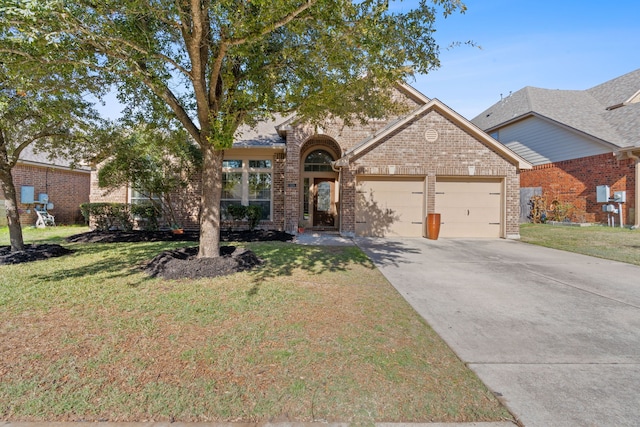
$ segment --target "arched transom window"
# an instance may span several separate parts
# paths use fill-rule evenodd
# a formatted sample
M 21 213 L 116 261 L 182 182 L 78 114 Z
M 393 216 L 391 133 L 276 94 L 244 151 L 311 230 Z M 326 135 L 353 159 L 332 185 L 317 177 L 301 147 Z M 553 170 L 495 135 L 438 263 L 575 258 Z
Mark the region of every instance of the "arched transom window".
M 333 171 L 331 164 L 333 158 L 327 151 L 321 150 L 316 150 L 307 155 L 304 162 L 304 172 L 320 172 Z

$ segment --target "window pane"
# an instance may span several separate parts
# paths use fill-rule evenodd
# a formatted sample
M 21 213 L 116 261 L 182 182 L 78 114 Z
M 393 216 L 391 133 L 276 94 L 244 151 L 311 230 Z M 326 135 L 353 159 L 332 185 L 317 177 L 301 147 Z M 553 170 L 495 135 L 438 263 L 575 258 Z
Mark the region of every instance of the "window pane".
M 222 199 L 235 199 L 239 201 L 242 199 L 242 172 L 224 172 L 223 175 L 223 180 Z
M 160 196 L 153 194 L 145 194 L 147 193 L 142 191 L 132 188 L 131 191 L 131 204 L 147 204 L 156 203 L 156 204 L 160 203 Z
M 271 169 L 271 160 L 250 160 L 249 162 L 249 166 L 250 168 L 254 168 Z
M 242 168 L 242 160 L 223 160 L 223 168 Z
M 310 194 L 310 179 L 308 178 L 304 178 L 303 189 L 303 219 L 305 220 L 309 219 L 309 208 L 310 198 L 309 200 Z
M 304 164 L 304 171 L 311 172 L 324 172 L 333 170 L 330 164 L 333 160 L 332 156 L 327 152 L 322 150 L 316 150 L 309 154 L 306 158 Z
M 271 200 L 271 173 L 250 173 L 248 179 L 249 190 L 248 196 L 249 200 Z
M 327 212 L 330 210 L 331 202 L 331 184 L 325 181 L 318 184 L 317 189 L 317 211 L 323 212 Z
M 269 201 L 250 201 L 249 204 L 251 206 L 257 205 L 261 207 L 261 211 L 262 215 L 261 219 L 264 220 L 269 220 L 271 215 L 270 208 L 271 210 L 271 202 Z
M 327 164 L 334 160 L 331 155 L 327 152 L 323 150 L 316 150 L 309 154 L 306 159 L 304 163 L 308 163 Z

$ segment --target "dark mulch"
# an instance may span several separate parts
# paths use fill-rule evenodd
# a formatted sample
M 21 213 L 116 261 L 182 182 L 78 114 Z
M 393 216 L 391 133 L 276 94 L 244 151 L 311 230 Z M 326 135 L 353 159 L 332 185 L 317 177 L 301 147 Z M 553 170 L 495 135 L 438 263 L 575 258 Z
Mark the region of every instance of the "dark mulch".
M 144 242 L 159 241 L 199 241 L 199 235 L 197 231 L 185 231 L 184 234 L 176 235 L 169 231 L 148 231 L 135 230 L 131 231 L 94 231 L 73 235 L 66 238 L 66 242 L 92 243 Z M 223 230 L 221 233 L 221 241 L 251 242 L 260 241 L 291 241 L 294 236 L 286 232 L 270 230 L 236 231 L 229 232 Z
M 153 277 L 159 276 L 168 279 L 215 277 L 247 270 L 259 266 L 263 262 L 251 250 L 230 246 L 220 246 L 220 257 L 214 258 L 196 258 L 198 247 L 185 248 L 174 250 L 164 251 L 148 263 L 143 269 Z M 65 239 L 69 243 L 108 243 L 131 242 L 174 241 L 198 241 L 199 237 L 198 233 L 194 231 L 187 231 L 179 236 L 169 231 L 135 231 L 94 231 L 73 235 Z M 9 246 L 0 247 L 0 265 L 22 263 L 62 256 L 74 252 L 56 244 L 34 244 L 25 246 L 25 251 L 11 252 Z M 285 232 L 269 230 L 245 231 L 221 231 L 221 241 L 249 242 L 262 241 L 280 241 L 284 242 L 292 240 L 294 236 Z
M 251 269 L 264 263 L 253 252 L 247 249 L 230 246 L 221 246 L 220 251 L 220 257 L 214 258 L 197 258 L 198 247 L 191 247 L 165 251 L 158 255 L 143 268 L 152 277 L 161 277 L 165 279 L 179 279 L 183 278 L 194 279 L 206 277 L 217 277 Z
M 0 247 L 0 265 L 12 264 L 16 264 L 41 260 L 58 257 L 72 253 L 74 252 L 57 244 L 25 244 L 25 250 L 21 251 L 11 252 L 11 246 L 4 246 Z
M 215 277 L 247 270 L 258 266 L 263 263 L 252 251 L 231 246 L 220 246 L 220 257 L 214 258 L 196 258 L 198 247 L 184 248 L 162 252 L 147 264 L 143 269 L 153 277 L 162 277 L 166 279 L 179 279 L 184 278 L 193 279 L 205 277 Z M 95 231 L 74 235 L 67 238 L 67 242 L 96 243 L 140 242 L 161 241 L 199 241 L 199 234 L 195 231 L 186 231 L 180 235 L 176 235 L 169 231 Z M 286 232 L 270 230 L 234 231 L 223 230 L 220 237 L 223 242 L 289 241 L 293 240 L 294 236 Z

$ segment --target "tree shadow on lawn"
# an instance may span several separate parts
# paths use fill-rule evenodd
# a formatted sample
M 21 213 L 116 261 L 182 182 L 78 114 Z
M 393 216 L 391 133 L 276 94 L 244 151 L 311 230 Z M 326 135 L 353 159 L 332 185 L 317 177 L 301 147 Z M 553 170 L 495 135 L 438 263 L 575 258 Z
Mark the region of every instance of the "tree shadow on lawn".
M 118 278 L 132 278 L 132 276 L 142 272 L 142 267 L 153 257 L 167 248 L 167 242 L 145 242 L 141 243 L 85 244 L 77 244 L 74 248 L 75 253 L 65 259 L 65 266 L 50 273 L 36 276 L 35 279 L 40 280 L 57 281 L 72 278 L 85 278 L 93 276 L 100 276 L 100 280 Z M 139 281 L 128 280 L 128 286 L 139 286 L 142 282 L 153 279 L 145 275 L 141 275 Z M 74 260 L 80 257 L 91 257 L 97 260 L 87 264 L 78 265 Z M 182 242 L 170 246 L 183 246 Z

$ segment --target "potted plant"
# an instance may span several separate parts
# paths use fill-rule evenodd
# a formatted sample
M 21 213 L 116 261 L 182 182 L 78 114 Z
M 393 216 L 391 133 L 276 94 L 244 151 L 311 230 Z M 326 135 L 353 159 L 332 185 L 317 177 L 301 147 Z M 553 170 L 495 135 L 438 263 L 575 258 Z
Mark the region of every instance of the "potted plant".
M 304 233 L 305 229 L 305 222 L 303 221 L 299 221 L 298 224 L 298 233 L 300 234 Z
M 173 234 L 178 235 L 184 234 L 184 229 L 179 224 L 175 223 L 171 225 L 171 229 Z

